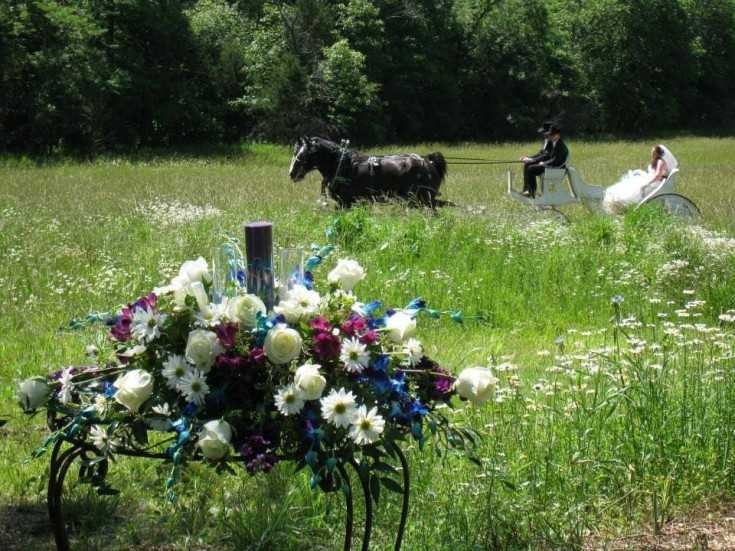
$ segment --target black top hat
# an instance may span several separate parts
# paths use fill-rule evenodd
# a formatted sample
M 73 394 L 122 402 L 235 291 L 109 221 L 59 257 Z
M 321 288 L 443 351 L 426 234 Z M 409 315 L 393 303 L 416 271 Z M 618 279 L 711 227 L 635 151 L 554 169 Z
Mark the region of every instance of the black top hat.
M 547 127 L 545 122 L 539 132 L 543 132 L 543 134 L 548 135 L 560 134 L 562 130 L 561 126 L 555 123 L 550 123 Z
M 549 129 L 553 126 L 554 126 L 554 123 L 550 121 L 546 121 L 544 122 L 543 122 L 541 127 L 538 129 L 538 133 L 549 133 Z

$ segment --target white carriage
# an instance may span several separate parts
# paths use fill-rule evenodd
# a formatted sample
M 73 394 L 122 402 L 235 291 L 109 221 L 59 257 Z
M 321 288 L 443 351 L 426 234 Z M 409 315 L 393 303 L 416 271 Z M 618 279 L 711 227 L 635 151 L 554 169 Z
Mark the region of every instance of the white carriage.
M 554 208 L 561 205 L 579 203 L 595 213 L 606 214 L 602 206 L 605 195 L 605 187 L 585 183 L 572 166 L 565 168 L 547 168 L 540 181 L 535 198 L 524 196 L 513 188 L 513 174 L 509 168 L 508 173 L 507 193 L 509 197 L 525 205 L 543 208 Z M 632 208 L 636 209 L 646 205 L 657 205 L 673 215 L 680 217 L 695 218 L 700 216 L 700 211 L 693 201 L 681 195 L 673 193 L 679 171 L 678 167 L 671 171 L 668 177 L 659 184 L 650 186 L 646 189 L 640 202 Z

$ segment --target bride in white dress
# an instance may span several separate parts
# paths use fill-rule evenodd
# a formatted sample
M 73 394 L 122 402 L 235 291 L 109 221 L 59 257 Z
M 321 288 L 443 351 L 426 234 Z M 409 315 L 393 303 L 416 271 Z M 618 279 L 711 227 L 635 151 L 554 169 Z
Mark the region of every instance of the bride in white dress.
M 647 191 L 647 187 L 660 183 L 678 166 L 678 161 L 670 151 L 665 146 L 660 144 L 651 149 L 651 161 L 646 170 L 637 169 L 628 172 L 615 184 L 606 189 L 603 201 L 603 209 L 608 214 L 622 214 L 629 207 L 639 203 Z

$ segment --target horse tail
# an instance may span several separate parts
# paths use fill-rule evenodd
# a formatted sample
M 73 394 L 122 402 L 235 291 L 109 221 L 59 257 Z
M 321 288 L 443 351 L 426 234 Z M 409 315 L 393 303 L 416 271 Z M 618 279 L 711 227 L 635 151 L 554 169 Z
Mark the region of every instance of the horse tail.
M 427 155 L 428 160 L 432 162 L 438 174 L 440 181 L 443 181 L 448 171 L 447 164 L 443 155 L 439 152 L 435 152 Z

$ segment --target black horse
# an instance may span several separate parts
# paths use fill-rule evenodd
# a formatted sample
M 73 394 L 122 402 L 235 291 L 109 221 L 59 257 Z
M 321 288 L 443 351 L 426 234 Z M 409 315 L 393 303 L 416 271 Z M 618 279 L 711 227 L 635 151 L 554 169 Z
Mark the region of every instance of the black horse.
M 437 151 L 424 157 L 415 154 L 374 156 L 360 153 L 347 148 L 348 142 L 344 142 L 340 145 L 319 137 L 301 137 L 295 144 L 289 175 L 293 181 L 300 181 L 312 170 L 317 169 L 322 175 L 322 194 L 326 191 L 340 208 L 349 208 L 359 199 L 382 200 L 397 198 L 413 203 L 434 208 L 437 203 L 436 198 L 439 194 L 439 188 L 447 173 L 447 167 L 443 155 Z

